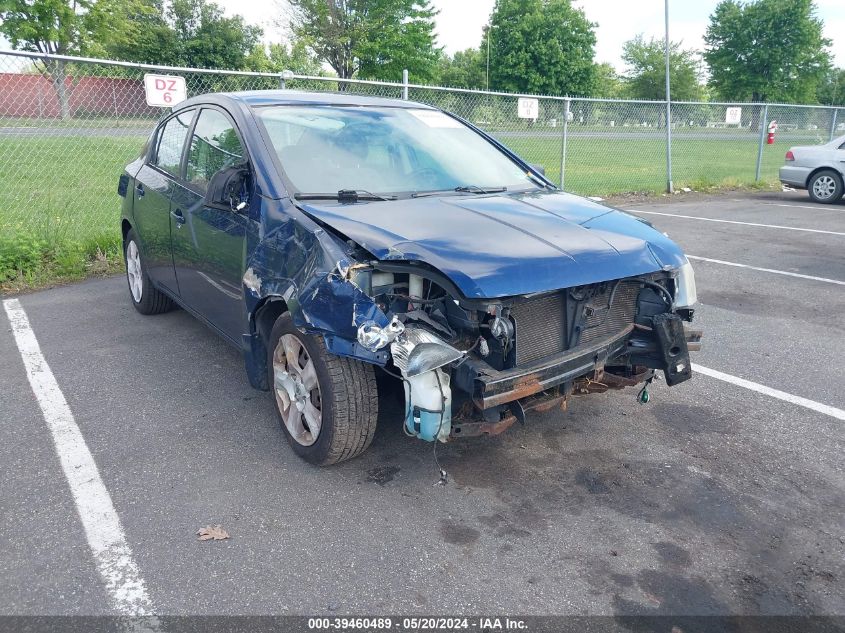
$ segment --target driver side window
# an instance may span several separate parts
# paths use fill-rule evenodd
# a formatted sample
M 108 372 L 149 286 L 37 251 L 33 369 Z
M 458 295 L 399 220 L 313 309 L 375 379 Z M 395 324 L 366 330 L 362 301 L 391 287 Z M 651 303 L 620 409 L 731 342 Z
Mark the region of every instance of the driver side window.
M 242 144 L 232 124 L 221 112 L 211 109 L 203 109 L 195 126 L 188 151 L 186 181 L 197 191 L 205 193 L 212 177 L 221 170 L 243 162 L 245 154 Z

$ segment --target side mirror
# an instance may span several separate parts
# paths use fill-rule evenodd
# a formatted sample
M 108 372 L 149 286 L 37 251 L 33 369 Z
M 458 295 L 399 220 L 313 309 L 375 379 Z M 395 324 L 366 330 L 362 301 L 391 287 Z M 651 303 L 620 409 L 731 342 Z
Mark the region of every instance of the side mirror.
M 529 167 L 531 167 L 531 169 L 545 177 L 546 173 L 545 168 L 544 166 L 539 164 L 529 163 Z
M 249 173 L 245 164 L 238 164 L 223 169 L 214 174 L 209 182 L 205 196 L 205 205 L 213 208 L 238 212 L 242 211 L 248 205 L 245 200 L 244 189 Z

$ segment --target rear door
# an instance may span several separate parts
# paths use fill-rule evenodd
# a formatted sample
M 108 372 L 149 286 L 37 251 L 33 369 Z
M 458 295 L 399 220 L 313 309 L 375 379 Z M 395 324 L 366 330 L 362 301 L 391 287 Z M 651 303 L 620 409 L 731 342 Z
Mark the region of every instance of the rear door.
M 205 206 L 205 196 L 210 179 L 219 171 L 247 160 L 243 142 L 233 122 L 221 108 L 203 106 L 198 116 L 187 146 L 185 180 L 175 191 L 172 200 L 172 227 L 174 263 L 182 300 L 235 342 L 240 343 L 242 334 L 246 331 L 246 316 L 242 289 L 246 234 L 259 232 L 257 223 L 249 218 L 248 207 L 241 212 Z
M 161 124 L 148 157 L 136 176 L 133 190 L 135 231 L 138 236 L 148 275 L 157 283 L 177 295 L 179 290 L 174 270 L 171 245 L 171 198 L 178 185 L 185 145 L 196 109 L 192 109 L 175 114 Z

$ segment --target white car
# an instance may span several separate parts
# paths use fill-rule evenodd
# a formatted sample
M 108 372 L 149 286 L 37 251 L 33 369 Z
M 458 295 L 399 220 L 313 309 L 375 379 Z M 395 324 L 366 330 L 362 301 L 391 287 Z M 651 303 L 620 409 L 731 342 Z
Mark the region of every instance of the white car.
M 833 203 L 841 198 L 845 189 L 845 136 L 841 136 L 824 145 L 791 147 L 785 154 L 786 164 L 780 168 L 779 177 L 781 182 L 795 188 L 807 189 L 810 197 L 813 201 L 821 203 Z

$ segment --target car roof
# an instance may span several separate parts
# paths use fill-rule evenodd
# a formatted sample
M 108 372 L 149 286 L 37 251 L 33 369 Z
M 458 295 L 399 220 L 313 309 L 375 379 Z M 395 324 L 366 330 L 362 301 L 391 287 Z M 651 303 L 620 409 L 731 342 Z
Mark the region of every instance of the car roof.
M 340 106 L 344 105 L 361 106 L 415 108 L 434 109 L 429 105 L 405 100 L 359 95 L 346 92 L 320 92 L 276 89 L 221 93 L 212 93 L 195 96 L 179 104 L 175 110 L 206 103 L 215 103 L 223 105 L 227 102 L 235 101 L 250 107 L 255 107 L 275 105 L 307 105 Z

